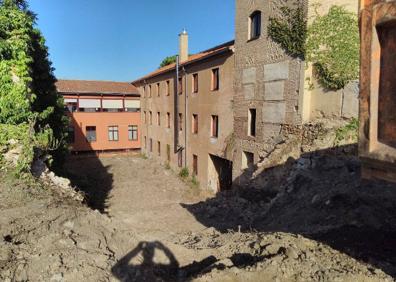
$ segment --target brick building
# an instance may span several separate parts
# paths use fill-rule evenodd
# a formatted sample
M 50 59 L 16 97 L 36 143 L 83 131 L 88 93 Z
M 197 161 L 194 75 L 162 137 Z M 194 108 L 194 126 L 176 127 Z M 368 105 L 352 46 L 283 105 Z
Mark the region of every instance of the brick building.
M 358 115 L 358 89 L 357 82 L 339 91 L 329 91 L 316 86 L 313 91 L 307 83 L 307 79 L 315 83 L 311 66 L 306 67 L 306 62 L 290 56 L 267 35 L 267 28 L 271 17 L 280 17 L 283 6 L 301 5 L 309 20 L 314 13 L 325 14 L 333 4 L 343 6 L 357 14 L 358 4 L 353 0 L 334 0 L 323 3 L 317 0 L 303 1 L 286 1 L 282 0 L 258 1 L 236 0 L 235 41 L 208 50 L 188 57 L 188 35 L 184 32 L 179 36 L 180 46 L 179 55 L 181 64 L 177 69 L 175 64 L 167 66 L 133 82 L 142 95 L 142 133 L 143 151 L 152 157 L 168 163 L 175 168 L 188 167 L 197 177 L 203 187 L 216 191 L 234 184 L 244 184 L 250 181 L 258 164 L 263 167 L 281 166 L 288 156 L 299 157 L 301 141 L 301 129 L 304 123 L 320 117 L 352 118 Z M 282 157 L 277 154 L 272 155 L 277 145 L 290 142 Z M 319 8 L 315 3 L 323 4 Z
M 59 80 L 56 84 L 58 91 L 63 95 L 67 114 L 70 118 L 69 135 L 69 141 L 72 151 L 79 152 L 96 151 L 96 152 L 140 149 L 140 140 L 139 136 L 140 124 L 140 96 L 137 89 L 132 85 L 128 83 L 99 81 Z

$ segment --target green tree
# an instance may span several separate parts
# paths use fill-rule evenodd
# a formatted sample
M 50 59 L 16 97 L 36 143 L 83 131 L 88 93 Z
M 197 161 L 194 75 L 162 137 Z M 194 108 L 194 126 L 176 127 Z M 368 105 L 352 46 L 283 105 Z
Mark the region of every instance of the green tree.
M 173 55 L 175 56 L 169 56 L 164 59 L 163 60 L 160 65 L 160 69 L 161 68 L 165 66 L 169 65 L 173 63 L 177 63 L 176 62 L 177 55 Z
M 0 0 L 0 124 L 7 125 L 19 126 L 25 130 L 30 130 L 29 135 L 21 132 L 21 136 L 31 136 L 30 146 L 40 148 L 43 152 L 51 154 L 59 165 L 66 150 L 66 130 L 68 121 L 63 112 L 63 100 L 56 90 L 55 84 L 56 80 L 51 63 L 48 58 L 48 50 L 45 45 L 45 41 L 39 30 L 35 28 L 36 17 L 28 8 L 26 1 L 22 0 Z M 34 156 L 28 156 L 32 160 Z M 33 152 L 30 147 L 28 151 Z M 7 126 L 2 128 L 11 128 Z

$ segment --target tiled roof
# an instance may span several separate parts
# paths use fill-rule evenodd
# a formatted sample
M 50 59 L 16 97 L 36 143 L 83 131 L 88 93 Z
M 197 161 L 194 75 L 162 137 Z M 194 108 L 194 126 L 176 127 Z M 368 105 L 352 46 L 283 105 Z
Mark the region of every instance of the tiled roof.
M 118 95 L 138 95 L 139 93 L 136 87 L 129 83 L 123 82 L 101 81 L 74 80 L 58 80 L 56 83 L 57 90 L 61 93 L 90 94 L 95 94 Z
M 184 66 L 207 58 L 214 55 L 222 53 L 226 51 L 231 50 L 234 45 L 234 41 L 231 41 L 215 47 L 196 54 L 190 55 L 187 61 L 184 62 L 180 64 L 180 66 Z M 132 83 L 136 83 L 145 79 L 147 79 L 163 73 L 165 73 L 175 68 L 176 64 L 172 62 L 172 64 L 166 66 L 158 69 L 155 71 L 147 75 L 132 82 Z

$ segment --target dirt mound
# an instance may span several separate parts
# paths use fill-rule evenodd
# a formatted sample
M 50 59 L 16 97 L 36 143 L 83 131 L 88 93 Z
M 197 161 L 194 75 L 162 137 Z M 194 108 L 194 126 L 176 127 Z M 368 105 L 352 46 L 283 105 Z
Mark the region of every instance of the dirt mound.
M 385 281 L 392 281 L 396 271 L 395 223 L 396 187 L 388 184 L 360 181 L 359 172 L 360 166 L 356 158 L 339 154 L 327 155 L 312 154 L 298 160 L 290 160 L 283 168 L 274 168 L 266 171 L 267 183 L 260 188 L 248 187 L 222 193 L 202 201 L 184 196 L 189 189 L 170 172 L 147 160 L 136 158 L 118 158 L 94 161 L 94 166 L 80 165 L 82 175 L 94 175 L 99 164 L 106 168 L 108 182 L 102 182 L 102 207 L 106 206 L 107 214 L 92 210 L 63 193 L 59 193 L 54 186 L 34 182 L 30 184 L 0 175 L 0 281 L 7 281 Z M 101 181 L 93 179 L 92 192 Z M 158 178 L 148 177 L 151 171 L 156 171 Z M 148 174 L 139 172 L 140 167 Z
M 21 182 L 3 181 L 0 186 L 1 197 L 0 238 L 0 281 L 98 281 L 106 277 L 111 277 L 110 269 L 116 260 L 116 255 L 120 256 L 123 249 L 118 247 L 134 239 L 133 234 L 123 233 L 120 237 L 116 231 L 117 225 L 106 216 L 88 209 L 79 202 L 72 199 L 68 196 L 63 197 L 51 187 L 45 186 L 35 187 L 36 183 L 29 187 Z M 11 184 L 17 185 L 7 186 Z
M 338 152 L 332 154 L 308 154 L 298 160 L 292 161 L 285 167 L 266 170 L 266 177 L 271 178 L 271 174 L 279 175 L 280 168 L 285 177 L 279 182 L 277 187 L 273 187 L 271 180 L 260 189 L 242 188 L 236 191 L 220 193 L 215 197 L 202 202 L 191 205 L 183 205 L 205 226 L 212 227 L 224 233 L 240 230 L 245 233 L 258 232 L 262 234 L 275 234 L 282 232 L 305 237 L 332 248 L 320 246 L 315 250 L 326 249 L 330 260 L 324 263 L 329 269 L 334 268 L 332 255 L 336 256 L 337 250 L 363 263 L 367 262 L 391 275 L 396 277 L 396 216 L 396 185 L 370 181 L 361 181 L 360 176 L 360 163 L 355 157 Z M 312 272 L 303 270 L 304 275 L 314 280 L 321 277 L 314 277 Z M 276 258 L 265 257 L 265 261 L 271 261 Z M 304 250 L 298 247 L 296 251 L 300 253 Z M 317 250 L 318 257 L 324 254 Z M 198 247 L 202 239 L 196 242 Z M 342 269 L 336 270 L 345 274 Z M 366 276 L 366 271 L 360 273 Z M 294 268 L 292 264 L 287 267 Z M 297 241 L 294 245 L 299 246 Z
M 391 280 L 385 273 L 380 270 L 371 267 L 333 249 L 325 244 L 297 235 L 282 233 L 218 233 L 209 229 L 211 231 L 200 234 L 191 234 L 179 242 L 188 248 L 209 249 L 215 249 L 216 262 L 202 271 L 196 281 L 364 281 L 382 281 Z

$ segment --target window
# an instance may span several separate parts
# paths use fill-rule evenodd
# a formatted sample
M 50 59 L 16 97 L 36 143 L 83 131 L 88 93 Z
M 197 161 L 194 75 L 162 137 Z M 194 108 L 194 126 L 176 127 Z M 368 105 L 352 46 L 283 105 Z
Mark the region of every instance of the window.
M 161 156 L 161 144 L 159 140 L 157 143 L 158 152 L 158 156 Z
M 167 128 L 170 128 L 171 126 L 171 121 L 170 114 L 171 113 L 167 112 L 166 117 L 166 122 Z
M 197 176 L 198 174 L 198 159 L 197 155 L 193 155 L 193 175 Z
M 160 126 L 161 124 L 161 116 L 160 112 L 157 112 L 157 125 Z
M 123 107 L 124 107 L 126 112 L 140 112 L 141 105 L 140 100 L 130 99 L 126 99 L 125 101 L 124 99 Z
M 153 150 L 153 141 L 151 137 L 149 140 L 149 149 L 151 153 Z
M 146 97 L 146 88 L 144 85 L 143 90 L 143 97 Z
M 192 92 L 194 93 L 198 93 L 198 74 L 196 73 L 197 74 L 193 74 L 192 79 L 193 79 L 192 83 L 193 81 L 192 85 L 193 87 Z
M 168 79 L 166 82 L 166 96 L 169 96 L 170 94 L 170 82 Z
M 178 82 L 178 94 L 181 95 L 182 95 L 183 91 L 183 81 L 182 77 L 179 77 Z
M 183 117 L 182 113 L 179 113 L 179 131 L 182 131 L 183 129 Z
M 152 113 L 150 110 L 149 115 L 149 124 L 152 125 Z
M 260 37 L 261 33 L 261 12 L 259 11 L 254 11 L 256 12 L 252 13 L 249 19 L 250 23 L 249 27 L 250 29 L 250 35 L 249 39 L 251 40 Z
M 192 117 L 192 133 L 194 134 L 198 134 L 198 116 L 197 114 L 193 114 Z
M 249 123 L 248 131 L 248 135 L 254 137 L 256 136 L 256 109 L 249 109 L 248 116 L 248 125 Z
M 181 150 L 179 151 L 178 152 L 178 167 L 182 167 L 183 165 L 183 151 Z
M 101 108 L 101 99 L 90 99 L 86 98 L 84 99 L 79 99 L 79 103 L 78 107 L 80 112 L 100 112 Z
M 131 141 L 138 140 L 138 126 L 136 125 L 129 125 L 128 128 L 128 139 Z
M 109 126 L 108 129 L 108 140 L 111 141 L 118 141 L 119 139 L 118 126 Z
M 219 89 L 219 68 L 214 68 L 216 69 L 212 69 L 212 73 L 211 88 L 212 91 L 215 91 Z
M 144 136 L 144 146 L 147 150 L 147 138 L 148 137 Z
M 144 112 L 144 122 L 146 125 L 147 121 L 147 114 L 145 110 Z
M 170 149 L 171 149 L 169 144 L 168 143 L 166 147 L 167 161 L 170 162 L 170 155 L 171 157 L 170 153 Z
M 158 86 L 156 86 L 157 96 L 160 97 L 160 83 L 155 84 Z
M 124 101 L 121 99 L 103 99 L 101 102 L 102 111 L 105 112 L 121 112 L 125 111 L 125 101 Z
M 149 85 L 149 90 L 148 88 L 149 93 L 148 97 L 149 96 L 150 99 L 152 96 L 151 97 L 152 93 L 152 87 L 153 86 Z
M 87 126 L 86 129 L 86 138 L 88 142 L 95 142 L 96 140 L 96 126 Z
M 212 115 L 211 120 L 211 137 L 216 138 L 218 137 L 218 116 L 216 115 Z
M 75 133 L 74 126 L 69 126 L 68 129 L 67 141 L 70 145 L 71 144 L 75 142 Z
M 245 150 L 242 154 L 242 169 L 244 169 L 251 168 L 254 164 L 254 154 L 249 152 L 245 152 Z
M 70 112 L 76 112 L 78 107 L 77 104 L 79 103 L 75 102 L 66 102 L 65 105 L 65 110 L 69 111 Z

